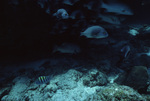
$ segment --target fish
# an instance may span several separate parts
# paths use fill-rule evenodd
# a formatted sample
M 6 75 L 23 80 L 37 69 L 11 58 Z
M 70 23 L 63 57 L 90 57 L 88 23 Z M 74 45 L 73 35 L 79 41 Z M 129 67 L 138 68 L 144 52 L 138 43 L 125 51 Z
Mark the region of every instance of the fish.
M 94 1 L 96 0 L 89 0 L 89 2 L 88 0 L 86 4 L 86 1 L 83 5 L 83 7 L 87 8 L 89 10 L 96 11 L 100 9 L 100 6 L 99 6 L 101 3 L 101 1 L 99 0 Z
M 134 29 L 130 29 L 128 32 L 130 35 L 135 36 L 139 34 L 138 30 Z
M 68 43 L 64 43 L 58 46 L 57 45 L 53 48 L 53 52 L 51 53 L 57 53 L 55 52 L 63 53 L 76 54 L 80 52 L 81 50 L 79 46 L 75 44 Z
M 141 33 L 144 34 L 149 34 L 150 32 L 150 25 L 146 24 L 139 24 L 141 25 L 135 24 L 137 25 L 129 25 L 130 29 L 129 29 L 128 33 L 134 36 L 136 36 L 136 35 Z
M 41 8 L 44 8 L 46 1 L 47 0 L 38 0 L 37 3 Z
M 101 4 L 101 8 L 104 8 L 105 9 L 107 13 L 114 13 L 118 15 L 133 15 L 133 13 L 130 8 L 126 5 L 121 3 L 114 2 L 106 4 L 107 3 L 102 2 Z
M 55 16 L 59 19 L 68 19 L 69 17 L 69 15 L 65 9 L 61 8 L 62 9 L 58 9 L 56 13 L 53 14 L 53 16 Z
M 108 33 L 107 32 L 103 27 L 99 26 L 90 26 L 92 27 L 88 27 L 84 32 L 81 32 L 80 36 L 84 36 L 88 38 L 94 38 L 99 39 L 100 38 L 104 38 L 108 37 Z
M 79 1 L 80 0 L 63 0 L 63 4 L 70 5 L 71 6 L 75 4 L 75 3 Z
M 37 4 L 43 9 L 44 9 L 47 14 L 50 14 L 50 4 L 48 2 L 50 1 L 46 0 L 37 0 Z
M 116 25 L 120 25 L 123 20 L 124 20 L 126 19 L 122 17 L 122 18 L 114 15 L 110 15 L 106 14 L 108 15 L 104 14 L 103 15 L 101 14 L 100 13 L 98 17 L 101 18 L 101 21 L 105 22 Z
M 83 5 L 84 7 L 90 9 L 88 10 L 93 10 L 91 9 L 95 6 L 93 6 L 95 2 L 93 1 L 92 1 L 88 2 L 88 3 Z
M 138 30 L 143 34 L 149 34 L 150 32 L 150 25 L 144 24 L 146 25 L 142 25 L 144 26 L 140 29 Z
M 127 57 L 130 51 L 131 50 L 129 45 L 126 45 L 121 48 L 121 52 L 123 53 L 125 58 Z
M 51 78 L 50 76 L 41 76 L 37 78 L 35 82 L 35 83 L 40 85 L 41 84 L 45 84 L 49 83 L 49 82 Z

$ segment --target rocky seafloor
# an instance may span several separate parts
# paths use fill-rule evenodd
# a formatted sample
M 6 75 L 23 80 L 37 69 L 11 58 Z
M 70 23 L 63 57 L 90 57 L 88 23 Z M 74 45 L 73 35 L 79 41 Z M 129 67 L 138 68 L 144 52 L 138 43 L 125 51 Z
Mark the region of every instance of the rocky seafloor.
M 150 19 L 150 15 L 149 11 L 150 7 L 150 2 L 147 0 L 83 0 L 5 0 L 1 5 L 3 11 L 0 25 L 0 97 L 1 101 L 150 101 Z M 107 31 L 108 35 L 102 38 L 95 35 L 92 37 L 88 34 L 81 35 L 81 33 L 91 26 L 101 26 L 103 31 Z M 65 15 L 58 14 L 57 11 L 61 8 Z M 100 33 L 100 35 L 104 35 L 104 33 Z M 94 35 L 95 31 L 93 31 Z
M 107 72 L 101 69 L 104 68 L 110 69 L 107 66 L 111 65 L 107 63 L 106 62 L 102 63 L 104 67 L 100 68 L 102 65 L 97 66 L 93 64 L 89 63 L 87 63 L 84 61 L 79 61 L 72 59 L 62 57 L 64 58 L 57 58 L 35 61 L 27 64 L 15 66 L 16 70 L 10 70 L 9 75 L 3 83 L 3 85 L 0 91 L 0 93 L 1 101 L 56 101 L 149 101 L 150 99 L 149 93 L 150 91 L 150 86 L 149 88 L 145 89 L 147 80 L 143 80 L 147 78 L 145 67 L 140 67 L 139 65 L 140 71 L 136 71 L 136 70 L 130 72 L 126 77 L 128 81 L 124 80 L 125 84 L 119 84 L 118 81 L 122 81 L 123 79 L 119 80 L 119 73 L 121 74 L 119 69 L 115 70 L 110 73 L 105 73 Z M 39 85 L 36 84 L 35 81 L 40 75 L 51 75 L 52 77 L 48 83 Z M 138 90 L 140 89 L 144 89 L 146 90 L 143 91 Z M 132 82 L 131 78 L 136 80 Z M 142 77 L 140 77 L 136 75 L 140 75 Z M 142 73 L 140 72 L 143 71 Z

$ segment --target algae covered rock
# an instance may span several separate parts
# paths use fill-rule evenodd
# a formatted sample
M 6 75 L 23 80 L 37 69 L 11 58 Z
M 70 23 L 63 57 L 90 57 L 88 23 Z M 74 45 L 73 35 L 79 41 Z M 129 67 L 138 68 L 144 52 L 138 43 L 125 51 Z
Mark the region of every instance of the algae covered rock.
M 123 86 L 115 84 L 113 84 L 103 87 L 101 87 L 98 92 L 95 93 L 97 94 L 94 94 L 88 97 L 86 101 L 146 101 L 146 98 L 142 96 L 137 92 L 133 89 L 127 86 Z
M 133 87 L 133 88 L 138 90 L 146 87 L 147 85 L 148 80 L 148 76 L 147 67 L 143 66 L 134 66 L 129 73 L 124 73 L 120 75 L 120 76 L 116 81 L 117 83 L 125 85 L 132 87 Z
M 86 86 L 92 87 L 95 86 L 99 86 L 106 85 L 108 81 L 107 78 L 107 76 L 101 72 L 97 71 L 99 70 L 93 69 L 91 70 L 87 73 L 88 74 L 84 76 L 83 79 L 83 84 Z
M 18 77 L 14 79 L 13 82 L 14 84 L 11 89 L 10 92 L 2 97 L 1 101 L 24 101 L 24 97 L 23 97 L 25 93 L 26 92 L 29 85 L 30 85 L 30 81 L 31 81 L 29 78 L 25 77 Z
M 72 89 L 76 87 L 77 87 L 77 83 L 80 79 L 82 75 L 83 74 L 75 70 L 69 70 L 68 72 L 58 77 L 55 82 L 57 83 L 57 87 L 58 85 L 60 89 Z

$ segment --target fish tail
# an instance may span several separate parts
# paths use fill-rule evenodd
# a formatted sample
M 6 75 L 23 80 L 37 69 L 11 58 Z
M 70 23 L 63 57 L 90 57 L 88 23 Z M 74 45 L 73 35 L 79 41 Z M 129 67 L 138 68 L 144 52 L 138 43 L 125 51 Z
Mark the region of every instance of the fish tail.
M 86 33 L 82 32 L 81 31 L 80 36 L 84 36 L 84 34 Z

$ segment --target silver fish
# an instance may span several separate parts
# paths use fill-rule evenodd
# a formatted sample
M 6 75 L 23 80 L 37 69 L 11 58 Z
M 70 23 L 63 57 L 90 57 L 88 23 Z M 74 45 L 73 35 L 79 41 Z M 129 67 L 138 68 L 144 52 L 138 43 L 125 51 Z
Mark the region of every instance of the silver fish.
M 108 33 L 107 32 L 103 27 L 99 26 L 90 26 L 92 27 L 88 27 L 83 33 L 82 31 L 80 36 L 86 36 L 88 38 L 94 38 L 99 39 L 100 38 L 104 38 L 108 37 Z
M 101 21 L 105 22 L 116 25 L 120 25 L 123 20 L 124 22 L 125 18 L 114 15 L 106 14 L 99 14 L 98 17 L 101 18 Z
M 118 15 L 133 15 L 133 13 L 129 7 L 127 5 L 119 3 L 111 3 L 107 4 L 103 2 L 102 1 L 101 8 L 107 9 L 106 10 L 106 12 L 109 13 L 114 13 Z
M 37 4 L 43 9 L 45 9 L 45 12 L 49 14 L 50 14 L 50 5 L 47 3 L 50 1 L 46 0 L 37 0 Z M 46 4 L 47 4 L 47 5 L 46 6 Z
M 69 15 L 65 9 L 58 9 L 56 13 L 53 14 L 53 16 L 55 16 L 60 19 L 68 19 L 69 17 Z
M 79 1 L 80 0 L 63 0 L 63 4 L 71 5 L 71 6 L 75 4 L 75 3 Z
M 75 44 L 67 43 L 63 43 L 63 44 L 59 46 L 55 46 L 53 50 L 53 53 L 58 52 L 63 53 L 76 54 L 80 52 L 81 50 L 79 46 Z

